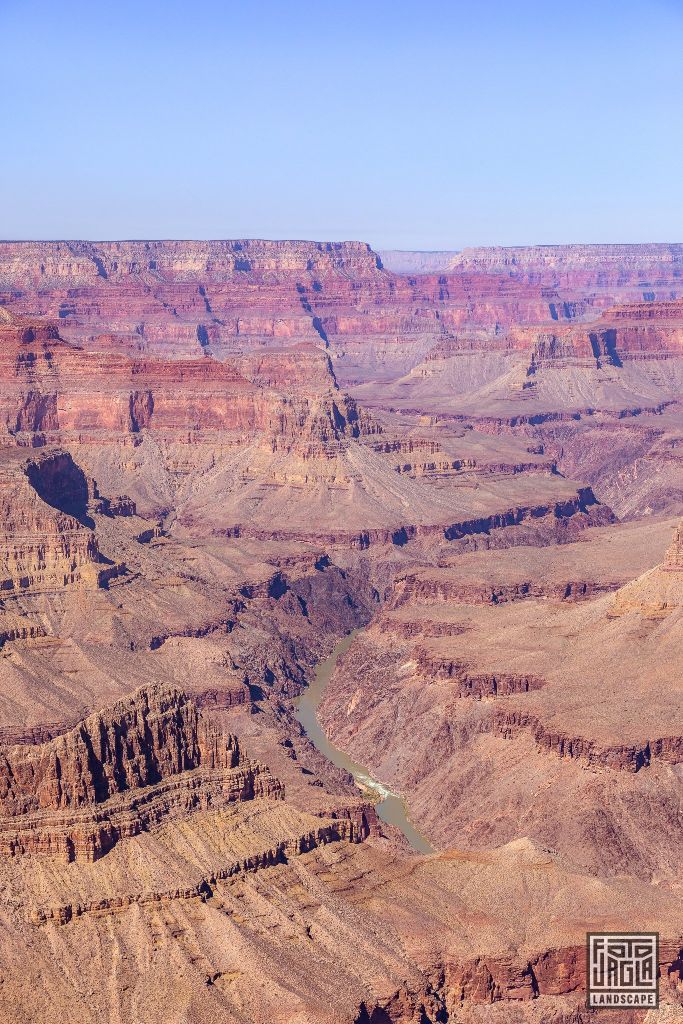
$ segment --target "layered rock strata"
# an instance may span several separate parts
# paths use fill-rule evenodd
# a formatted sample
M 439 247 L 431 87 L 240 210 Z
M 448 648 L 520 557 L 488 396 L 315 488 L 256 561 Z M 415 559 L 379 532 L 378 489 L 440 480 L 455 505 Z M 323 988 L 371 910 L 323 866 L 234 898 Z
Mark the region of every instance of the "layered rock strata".
M 0 537 L 0 827 L 1 1019 L 33 1021 L 66 1011 L 71 1024 L 299 1021 L 358 1024 L 591 1022 L 583 1003 L 585 930 L 660 930 L 662 1019 L 680 1014 L 682 939 L 677 891 L 681 849 L 680 532 L 665 557 L 673 523 L 657 520 L 681 499 L 679 469 L 681 332 L 680 247 L 579 247 L 464 253 L 391 272 L 365 244 L 243 242 L 0 243 L 0 495 L 6 532 Z M 291 701 L 340 637 L 360 627 L 326 690 L 322 714 L 332 739 L 407 800 L 410 817 L 440 852 L 417 858 L 344 773 L 315 750 L 293 717 Z M 613 497 L 620 513 L 646 520 L 618 524 L 609 506 Z
M 608 561 L 602 566 L 587 553 L 582 558 L 598 596 L 569 601 L 562 583 L 562 549 L 544 556 L 548 585 L 524 594 L 524 568 L 503 559 L 470 557 L 461 576 L 457 559 L 437 570 L 423 570 L 400 580 L 392 603 L 354 643 L 338 664 L 321 708 L 322 719 L 332 739 L 389 785 L 406 794 L 414 820 L 438 843 L 459 843 L 475 848 L 529 836 L 596 872 L 673 880 L 680 851 L 680 766 L 683 756 L 683 724 L 676 666 L 681 635 L 678 534 L 662 564 L 610 594 L 617 584 Z M 492 573 L 488 592 L 466 585 L 467 570 Z M 496 581 L 506 579 L 504 592 Z
M 12 449 L 0 449 L 0 593 L 5 596 L 17 593 L 55 591 L 71 585 L 98 588 L 125 569 L 121 564 L 102 556 L 88 516 L 88 485 L 84 474 L 66 451 L 55 451 L 30 456 Z
M 512 324 L 593 318 L 599 311 L 619 301 L 668 300 L 679 295 L 680 252 L 676 246 L 555 247 L 521 250 L 465 250 L 444 267 L 422 262 L 419 273 L 394 273 L 383 269 L 381 259 L 364 244 L 238 240 L 210 242 L 63 242 L 1 243 L 0 248 L 0 281 L 4 302 L 17 312 L 37 312 L 60 319 L 70 340 L 87 340 L 101 346 L 185 356 L 210 352 L 221 354 L 298 341 L 325 343 L 342 366 L 345 379 L 393 375 L 414 366 L 445 334 L 465 328 L 485 329 L 493 336 Z
M 65 859 L 93 861 L 104 855 L 121 838 L 134 836 L 167 818 L 195 810 L 263 796 L 282 798 L 282 785 L 261 765 L 242 758 L 236 736 L 225 734 L 197 711 L 196 706 L 181 691 L 154 686 L 84 720 L 75 730 L 38 745 L 4 747 L 0 752 L 0 850 L 4 855 L 37 854 Z

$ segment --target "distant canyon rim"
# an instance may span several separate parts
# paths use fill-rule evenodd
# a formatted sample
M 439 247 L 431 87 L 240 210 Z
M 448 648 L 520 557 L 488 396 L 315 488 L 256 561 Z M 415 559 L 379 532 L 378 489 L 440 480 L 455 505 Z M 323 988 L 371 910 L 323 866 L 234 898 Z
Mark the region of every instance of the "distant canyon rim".
M 590 1024 L 605 1011 L 586 1009 L 586 932 L 659 931 L 659 1010 L 611 1010 L 613 1024 L 673 1024 L 683 1012 L 683 244 L 530 246 L 441 253 L 377 252 L 364 242 L 243 241 L 0 241 L 0 1022 L 144 1024 Z M 340 652 L 320 697 L 317 720 L 332 744 L 403 801 L 407 818 L 434 853 L 416 852 L 401 830 L 379 818 L 371 790 L 325 758 L 296 718 L 296 701 L 332 652 Z

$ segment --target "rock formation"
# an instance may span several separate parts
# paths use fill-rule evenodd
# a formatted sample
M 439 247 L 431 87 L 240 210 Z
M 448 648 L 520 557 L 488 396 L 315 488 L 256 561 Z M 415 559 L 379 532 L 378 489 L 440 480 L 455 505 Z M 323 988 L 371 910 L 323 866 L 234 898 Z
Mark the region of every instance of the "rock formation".
M 67 452 L 54 451 L 28 456 L 19 450 L 0 450 L 0 591 L 5 595 L 18 592 L 56 590 L 73 585 L 96 587 L 105 585 L 107 581 L 124 568 L 103 558 L 87 518 L 88 488 L 86 477 Z
M 451 559 L 449 565 L 411 573 L 398 581 L 390 604 L 340 660 L 321 709 L 324 723 L 334 739 L 391 786 L 408 794 L 414 817 L 436 841 L 475 848 L 528 836 L 599 873 L 626 871 L 644 878 L 675 878 L 680 794 L 678 769 L 683 753 L 679 682 L 670 665 L 677 663 L 681 624 L 680 607 L 669 596 L 679 590 L 676 541 L 662 565 L 617 590 L 613 560 L 619 560 L 619 548 L 597 539 L 562 548 L 504 559 L 508 552 Z M 620 542 L 647 564 L 652 531 L 641 528 L 626 533 Z M 658 808 L 656 818 L 646 809 L 654 799 Z M 542 796 L 554 792 L 552 810 Z M 659 534 L 663 551 L 669 527 Z M 635 613 L 626 628 L 622 616 Z M 631 808 L 625 818 L 618 807 Z M 485 818 L 476 810 L 486 804 Z
M 680 246 L 578 246 L 378 256 L 364 243 L 240 242 L 0 242 L 0 750 L 0 1019 L 33 1023 L 61 1013 L 73 1024 L 199 1023 L 434 1024 L 589 1024 L 597 1018 L 585 1009 L 585 930 L 659 930 L 662 1011 L 646 1024 L 677 1020 L 683 1005 L 683 930 L 679 891 L 683 747 L 680 682 L 683 488 L 680 475 L 683 332 Z M 315 747 L 297 719 L 293 702 L 342 637 L 348 638 L 321 701 L 320 718 L 331 740 L 406 801 L 407 814 L 436 850 L 419 856 L 352 777 Z M 642 1024 L 641 1016 L 623 1012 L 614 1024 Z
M 380 258 L 363 243 L 266 242 L 243 240 L 227 242 L 63 242 L 1 243 L 0 248 L 0 284 L 6 304 L 16 312 L 30 312 L 59 318 L 66 339 L 169 355 L 223 354 L 307 340 L 328 345 L 345 380 L 405 373 L 451 331 L 484 327 L 493 336 L 513 324 L 590 318 L 619 301 L 666 300 L 679 296 L 680 246 L 583 246 L 514 250 L 467 250 L 455 255 L 447 268 L 420 274 L 395 274 L 383 268 Z
M 39 854 L 70 860 L 97 860 L 121 838 L 133 836 L 171 815 L 261 796 L 282 797 L 282 786 L 265 767 L 241 758 L 237 738 L 223 733 L 199 715 L 194 704 L 180 691 L 153 687 L 84 720 L 77 728 L 43 744 L 8 746 L 0 754 L 0 848 L 4 855 Z
M 673 540 L 665 555 L 662 563 L 653 569 L 629 583 L 619 590 L 615 597 L 611 610 L 612 615 L 619 616 L 632 612 L 653 619 L 666 618 L 670 616 L 680 617 L 683 609 L 683 524 L 679 524 L 675 531 Z

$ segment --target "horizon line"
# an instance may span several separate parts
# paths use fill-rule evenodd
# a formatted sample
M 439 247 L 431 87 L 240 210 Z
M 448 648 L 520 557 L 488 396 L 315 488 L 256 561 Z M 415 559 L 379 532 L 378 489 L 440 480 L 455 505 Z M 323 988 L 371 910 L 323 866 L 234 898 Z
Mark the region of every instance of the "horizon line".
M 41 243 L 58 244 L 83 243 L 95 245 L 100 244 L 118 244 L 133 243 L 160 244 L 174 242 L 201 243 L 220 243 L 255 242 L 325 245 L 362 245 L 374 252 L 402 252 L 420 254 L 456 254 L 475 249 L 516 249 L 573 248 L 577 247 L 592 248 L 627 248 L 649 246 L 683 246 L 683 241 L 659 240 L 620 242 L 539 242 L 506 244 L 498 243 L 465 245 L 459 248 L 418 248 L 391 246 L 375 246 L 371 243 L 358 238 L 337 239 L 280 237 L 270 238 L 255 236 L 227 237 L 153 237 L 114 238 L 60 237 L 48 238 L 0 238 L 0 245 Z

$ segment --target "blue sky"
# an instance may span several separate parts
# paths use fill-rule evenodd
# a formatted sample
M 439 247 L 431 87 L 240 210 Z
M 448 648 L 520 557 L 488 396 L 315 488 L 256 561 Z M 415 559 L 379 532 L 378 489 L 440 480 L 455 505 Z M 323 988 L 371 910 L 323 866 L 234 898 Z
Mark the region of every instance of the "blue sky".
M 103 5 L 72 0 L 0 0 L 2 128 L 3 150 L 0 162 L 0 238 L 200 238 L 241 237 L 364 239 L 378 248 L 442 249 L 478 244 L 683 240 L 683 0 L 556 2 L 349 0 L 343 2 L 122 0 Z

